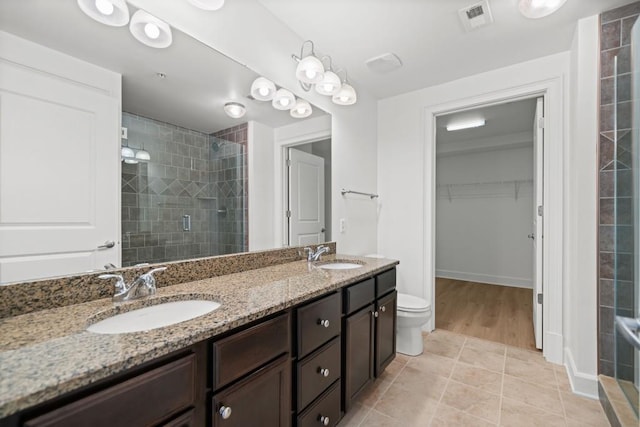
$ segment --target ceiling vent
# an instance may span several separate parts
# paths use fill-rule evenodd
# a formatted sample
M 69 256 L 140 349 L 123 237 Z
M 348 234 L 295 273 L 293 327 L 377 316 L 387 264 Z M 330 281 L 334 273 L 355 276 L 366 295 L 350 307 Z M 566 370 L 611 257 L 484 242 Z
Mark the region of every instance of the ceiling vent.
M 370 70 L 377 73 L 387 73 L 391 71 L 395 70 L 401 67 L 402 63 L 398 56 L 392 53 L 387 53 L 368 59 L 365 63 Z
M 488 0 L 483 0 L 483 1 L 476 3 L 461 9 L 458 12 L 461 21 L 466 31 L 471 31 L 490 24 L 494 21 L 489 6 Z

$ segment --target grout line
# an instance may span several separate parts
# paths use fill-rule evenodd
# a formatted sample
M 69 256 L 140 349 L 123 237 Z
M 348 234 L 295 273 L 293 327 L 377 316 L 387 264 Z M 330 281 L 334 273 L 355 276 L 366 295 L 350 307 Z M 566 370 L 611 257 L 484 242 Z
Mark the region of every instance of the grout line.
M 501 422 L 501 418 L 503 402 L 504 394 L 504 382 L 506 371 L 507 349 L 505 346 L 504 354 L 502 371 L 501 380 L 499 403 L 498 412 L 498 420 L 497 425 L 500 426 Z

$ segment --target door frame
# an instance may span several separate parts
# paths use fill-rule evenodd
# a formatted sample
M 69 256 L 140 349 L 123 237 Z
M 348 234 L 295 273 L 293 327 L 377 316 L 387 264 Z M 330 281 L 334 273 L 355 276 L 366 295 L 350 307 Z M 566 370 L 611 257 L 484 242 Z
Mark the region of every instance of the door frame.
M 432 315 L 429 326 L 430 331 L 434 329 L 436 312 L 435 293 L 436 173 L 436 118 L 442 115 L 483 106 L 539 97 L 544 97 L 544 117 L 545 143 L 543 177 L 543 194 L 544 211 L 543 234 L 545 239 L 543 257 L 543 299 L 543 355 L 548 361 L 561 364 L 563 360 L 562 290 L 563 276 L 563 164 L 563 90 L 561 78 L 554 78 L 533 83 L 425 107 L 423 111 L 425 148 L 424 153 L 424 174 L 423 179 L 425 191 L 423 213 L 424 253 L 430 255 L 424 257 L 423 272 L 423 280 L 428 294 L 432 295 Z

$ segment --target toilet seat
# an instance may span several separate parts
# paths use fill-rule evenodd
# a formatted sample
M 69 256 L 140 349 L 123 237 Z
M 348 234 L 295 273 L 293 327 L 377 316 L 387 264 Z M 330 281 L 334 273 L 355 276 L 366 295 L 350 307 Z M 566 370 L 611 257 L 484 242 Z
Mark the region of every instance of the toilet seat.
M 402 293 L 398 293 L 397 307 L 399 311 L 412 312 L 423 312 L 429 310 L 429 304 L 424 299 L 414 296 Z

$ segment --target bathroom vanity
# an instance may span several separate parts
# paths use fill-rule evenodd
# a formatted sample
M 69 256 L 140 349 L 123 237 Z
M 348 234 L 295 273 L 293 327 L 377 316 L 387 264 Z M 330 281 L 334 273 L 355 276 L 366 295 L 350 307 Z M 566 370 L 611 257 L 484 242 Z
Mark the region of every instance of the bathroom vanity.
M 86 332 L 87 320 L 110 308 L 114 303 L 105 299 L 33 312 L 0 320 L 0 363 L 3 367 L 0 376 L 0 426 L 7 427 L 149 425 L 176 426 L 290 426 L 335 425 L 366 385 L 379 375 L 395 355 L 395 260 L 348 257 L 349 261 L 362 265 L 352 270 L 327 270 L 305 261 L 288 262 L 257 269 L 159 288 L 156 296 L 159 300 L 185 296 L 216 300 L 221 304 L 219 309 L 189 321 L 145 332 L 105 335 Z M 320 264 L 335 262 L 334 256 L 325 258 Z

